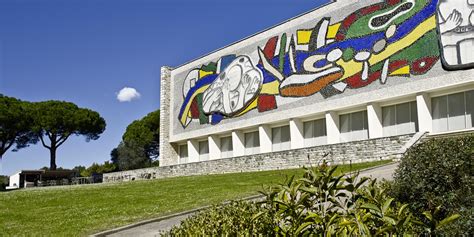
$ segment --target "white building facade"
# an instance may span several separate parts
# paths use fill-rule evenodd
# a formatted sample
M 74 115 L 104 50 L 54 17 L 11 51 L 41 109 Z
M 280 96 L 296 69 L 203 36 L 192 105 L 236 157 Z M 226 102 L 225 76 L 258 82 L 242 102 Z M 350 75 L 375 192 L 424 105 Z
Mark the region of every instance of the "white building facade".
M 474 5 L 460 1 L 415 0 L 399 1 L 357 1 L 341 0 L 326 5 L 176 68 L 162 67 L 161 98 L 160 165 L 166 166 L 248 156 L 336 144 L 425 132 L 433 134 L 474 129 L 474 13 Z M 465 15 L 462 21 L 452 23 L 448 16 L 455 10 Z

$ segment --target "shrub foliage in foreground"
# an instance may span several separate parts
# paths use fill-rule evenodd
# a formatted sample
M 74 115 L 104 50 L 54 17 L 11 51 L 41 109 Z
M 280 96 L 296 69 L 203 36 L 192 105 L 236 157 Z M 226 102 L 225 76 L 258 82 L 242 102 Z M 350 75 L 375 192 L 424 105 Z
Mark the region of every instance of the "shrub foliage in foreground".
M 168 234 L 172 236 L 240 235 L 256 235 L 273 236 L 277 235 L 304 236 L 314 235 L 335 236 L 360 236 L 418 234 L 424 231 L 429 232 L 430 227 L 419 221 L 409 209 L 407 204 L 401 204 L 387 194 L 386 185 L 381 185 L 367 178 L 359 178 L 357 174 L 351 176 L 333 175 L 337 167 L 330 168 L 324 166 L 314 169 L 306 169 L 304 176 L 298 180 L 292 177 L 283 184 L 270 188 L 264 193 L 266 200 L 260 203 L 231 202 L 231 204 L 212 208 L 183 221 L 181 226 L 173 228 Z M 433 229 L 439 229 L 458 218 L 458 215 L 453 215 L 441 220 L 437 219 Z
M 460 220 L 445 229 L 447 230 L 443 233 L 450 236 L 456 236 L 468 233 L 474 233 L 474 196 L 473 192 L 474 186 L 474 156 L 473 152 L 474 148 L 474 136 L 469 136 L 450 138 L 441 138 L 429 140 L 409 149 L 395 173 L 393 189 L 393 195 L 401 202 L 409 203 L 411 209 L 415 211 L 420 219 L 427 224 L 432 222 L 426 215 L 422 215 L 423 210 L 427 210 L 433 214 L 435 218 L 442 219 L 454 213 L 459 213 L 461 216 Z

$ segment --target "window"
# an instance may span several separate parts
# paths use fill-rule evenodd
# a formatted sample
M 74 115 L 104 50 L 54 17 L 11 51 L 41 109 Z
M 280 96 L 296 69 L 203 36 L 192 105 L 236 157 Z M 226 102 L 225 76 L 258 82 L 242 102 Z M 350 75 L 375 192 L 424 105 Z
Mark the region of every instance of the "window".
M 199 161 L 204 161 L 209 160 L 209 149 L 208 140 L 204 140 L 206 141 L 199 141 Z
M 221 158 L 225 158 L 232 157 L 233 146 L 232 143 L 232 137 L 230 136 L 226 137 L 222 137 L 220 140 L 220 144 Z
M 469 128 L 473 128 L 474 126 L 472 115 L 474 111 L 474 90 L 463 92 L 444 96 L 436 97 L 432 97 L 432 106 L 433 128 L 433 132 L 440 132 L 457 130 Z
M 368 139 L 368 125 L 366 111 L 357 112 L 348 114 L 340 115 L 340 122 L 341 142 L 345 142 L 359 140 Z
M 382 109 L 382 114 L 383 136 L 392 136 L 404 134 L 414 133 L 418 131 L 418 123 L 416 102 L 411 102 L 384 107 Z
M 284 126 L 272 128 L 272 151 L 277 151 L 286 150 L 290 149 L 291 144 L 290 143 L 290 130 L 289 125 L 285 125 L 287 126 Z
M 260 144 L 259 137 L 259 132 L 257 131 L 253 132 L 246 133 L 244 134 L 245 144 L 245 153 L 246 155 L 255 154 L 259 153 L 259 148 Z
M 178 150 L 179 158 L 179 162 L 180 164 L 187 163 L 188 161 L 188 148 L 187 144 L 182 144 L 184 145 L 179 145 Z
M 318 120 L 314 120 L 306 122 L 303 123 L 304 131 L 303 130 L 304 139 L 304 143 L 306 147 L 327 144 L 326 120 L 324 119 L 320 119 Z

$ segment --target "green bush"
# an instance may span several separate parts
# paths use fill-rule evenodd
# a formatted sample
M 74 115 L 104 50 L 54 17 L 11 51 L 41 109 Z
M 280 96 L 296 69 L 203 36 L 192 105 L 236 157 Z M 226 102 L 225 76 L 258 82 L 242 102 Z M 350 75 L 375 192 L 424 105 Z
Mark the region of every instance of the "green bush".
M 474 144 L 474 135 L 454 138 L 439 138 L 426 141 L 408 150 L 395 173 L 394 183 L 392 189 L 393 195 L 399 201 L 405 203 L 409 203 L 410 207 L 426 225 L 430 222 L 429 218 L 421 214 L 423 209 L 435 213 L 434 218 L 439 219 L 443 219 L 454 213 L 459 213 L 461 216 L 460 220 L 448 226 L 442 233 L 449 235 L 459 235 L 469 233 L 474 233 L 473 196 L 474 180 L 473 176 L 474 170 L 473 156 Z
M 225 235 L 240 236 L 254 236 L 258 234 L 266 235 L 271 235 L 271 228 L 267 228 L 271 223 L 271 217 L 268 216 L 260 218 L 257 222 L 252 220 L 253 216 L 263 210 L 261 206 L 251 202 L 239 201 L 233 201 L 228 204 L 219 206 L 215 206 L 203 211 L 192 217 L 182 222 L 181 226 L 172 228 L 172 229 L 168 235 L 175 236 L 221 236 Z
M 336 167 L 330 168 L 324 165 L 313 169 L 306 169 L 303 177 L 298 179 L 291 177 L 281 185 L 270 187 L 264 192 L 265 200 L 260 203 L 233 202 L 221 207 L 217 206 L 202 212 L 182 222 L 181 226 L 173 228 L 168 234 L 172 236 L 247 236 L 251 235 L 276 236 L 391 236 L 414 235 L 426 232 L 433 233 L 425 230 L 436 230 L 450 224 L 460 216 L 452 215 L 440 220 L 431 218 L 433 222 L 425 223 L 419 221 L 409 209 L 407 204 L 400 203 L 388 194 L 387 183 L 377 183 L 374 179 L 367 184 L 368 178 L 359 178 L 357 174 L 351 176 L 335 175 Z M 428 218 L 437 215 L 437 213 L 427 212 L 421 214 Z

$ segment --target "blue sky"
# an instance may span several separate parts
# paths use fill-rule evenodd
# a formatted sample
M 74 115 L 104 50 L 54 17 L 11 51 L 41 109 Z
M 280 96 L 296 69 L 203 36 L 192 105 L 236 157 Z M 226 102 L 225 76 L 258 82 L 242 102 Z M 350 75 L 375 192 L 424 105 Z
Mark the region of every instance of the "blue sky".
M 29 101 L 60 100 L 69 101 L 96 111 L 107 121 L 107 128 L 98 140 L 86 143 L 84 137 L 72 137 L 57 150 L 57 165 L 66 168 L 109 160 L 110 151 L 117 146 L 126 127 L 130 123 L 159 108 L 159 89 L 160 67 L 164 65 L 177 66 L 319 6 L 328 1 L 318 0 L 264 0 L 216 1 L 204 0 L 198 1 L 168 0 L 0 0 L 0 93 Z M 49 151 L 39 144 L 14 152 L 8 151 L 3 157 L 1 174 L 9 175 L 21 169 L 35 169 L 49 165 Z M 133 87 L 142 95 L 139 99 L 128 102 L 119 102 L 116 97 L 119 90 L 124 87 Z

